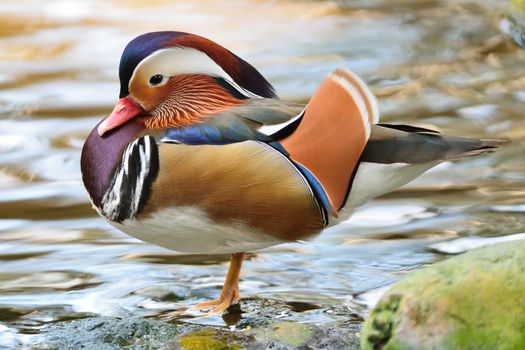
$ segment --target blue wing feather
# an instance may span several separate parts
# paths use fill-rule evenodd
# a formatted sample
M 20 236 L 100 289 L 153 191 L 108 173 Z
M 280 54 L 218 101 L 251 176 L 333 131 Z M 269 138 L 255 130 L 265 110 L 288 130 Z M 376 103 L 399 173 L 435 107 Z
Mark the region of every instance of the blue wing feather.
M 270 142 L 271 138 L 251 128 L 240 120 L 235 121 L 233 120 L 228 123 L 205 123 L 179 128 L 175 128 L 167 129 L 165 137 L 161 140 L 164 142 L 174 142 L 192 145 L 207 144 L 220 145 L 251 140 Z
M 174 142 L 193 145 L 204 144 L 224 144 L 228 142 L 221 142 L 221 136 L 220 132 L 212 127 L 205 125 L 200 125 L 198 126 L 190 126 L 182 128 L 174 128 L 168 129 L 164 138 L 163 139 L 164 142 Z
M 330 203 L 330 201 L 326 192 L 316 177 L 305 167 L 299 163 L 294 161 L 289 157 L 290 155 L 284 147 L 277 141 L 269 142 L 269 145 L 282 154 L 288 158 L 294 165 L 300 173 L 304 176 L 315 196 L 318 202 L 322 207 L 324 211 L 324 220 L 326 226 L 328 223 L 328 219 L 326 213 L 333 213 L 333 209 Z

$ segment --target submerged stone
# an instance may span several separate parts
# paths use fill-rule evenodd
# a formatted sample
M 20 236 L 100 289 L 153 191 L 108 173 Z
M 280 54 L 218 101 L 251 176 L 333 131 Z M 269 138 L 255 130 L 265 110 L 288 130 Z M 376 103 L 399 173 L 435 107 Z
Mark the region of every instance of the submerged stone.
M 293 322 L 282 322 L 272 325 L 268 334 L 268 338 L 277 340 L 286 345 L 296 347 L 305 346 L 312 337 L 314 333 L 314 327 L 309 325 Z
M 59 322 L 45 328 L 34 344 L 37 348 L 62 350 L 77 349 L 103 350 L 116 349 L 137 350 L 148 349 L 213 350 L 268 349 L 281 350 L 304 349 L 358 349 L 361 318 L 348 307 L 330 306 L 303 307 L 297 312 L 288 303 L 263 299 L 242 300 L 243 310 L 233 308 L 229 314 L 222 315 L 224 326 L 211 326 L 185 322 L 187 318 L 171 319 L 170 323 L 158 320 L 135 318 L 95 317 Z M 319 319 L 324 315 L 325 321 L 319 324 L 304 322 L 309 317 L 307 313 L 312 313 L 313 318 Z
M 395 284 L 385 293 L 364 324 L 361 344 L 364 349 L 525 349 L 525 241 L 503 243 L 478 249 L 417 271 Z

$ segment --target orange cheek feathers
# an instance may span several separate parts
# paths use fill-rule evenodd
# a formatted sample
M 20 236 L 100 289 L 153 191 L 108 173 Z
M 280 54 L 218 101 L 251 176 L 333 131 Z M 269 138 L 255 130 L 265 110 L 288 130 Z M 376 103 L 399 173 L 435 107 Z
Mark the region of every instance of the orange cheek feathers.
M 197 123 L 204 118 L 242 103 L 242 100 L 235 98 L 227 91 L 222 86 L 218 85 L 214 78 L 203 74 L 192 74 L 190 75 L 181 75 L 170 79 L 166 84 L 157 87 L 141 86 L 130 88 L 131 93 L 139 99 L 149 115 L 141 119 L 147 128 L 156 129 L 175 127 L 181 127 Z

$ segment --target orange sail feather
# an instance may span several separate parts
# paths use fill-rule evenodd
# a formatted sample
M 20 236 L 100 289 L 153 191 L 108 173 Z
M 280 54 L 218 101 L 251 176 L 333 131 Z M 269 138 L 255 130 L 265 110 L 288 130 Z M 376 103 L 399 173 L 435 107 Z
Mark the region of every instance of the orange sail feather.
M 375 101 L 369 101 L 366 94 L 359 90 L 352 79 L 353 75 L 342 70 L 337 70 L 324 81 L 309 103 L 302 120 L 295 131 L 280 142 L 290 154 L 291 159 L 307 168 L 316 177 L 329 197 L 332 215 L 338 216 L 337 211 L 344 206 L 353 174 L 370 134 L 370 122 L 374 120 L 372 105 L 375 106 Z

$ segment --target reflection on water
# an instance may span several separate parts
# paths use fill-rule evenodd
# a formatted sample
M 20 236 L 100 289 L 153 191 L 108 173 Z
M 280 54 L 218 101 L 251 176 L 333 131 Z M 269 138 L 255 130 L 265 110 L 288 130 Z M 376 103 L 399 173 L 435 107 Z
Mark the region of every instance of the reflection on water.
M 504 0 L 476 1 L 461 0 L 427 1 L 261 1 L 199 2 L 118 0 L 21 0 L 0 3 L 0 276 L 0 348 L 25 343 L 47 323 L 90 315 L 137 315 L 163 318 L 170 310 L 218 295 L 229 259 L 225 256 L 180 255 L 133 240 L 105 224 L 90 207 L 80 180 L 78 161 L 84 138 L 100 117 L 109 112 L 118 95 L 117 66 L 122 48 L 133 36 L 146 31 L 171 29 L 199 33 L 223 44 L 257 66 L 273 82 L 282 98 L 306 101 L 322 78 L 337 66 L 349 67 L 364 76 L 378 96 L 384 122 L 409 122 L 424 126 L 432 125 L 448 133 L 469 136 L 511 139 L 511 143 L 495 154 L 455 164 L 445 163 L 405 188 L 365 205 L 351 220 L 329 230 L 312 242 L 284 245 L 251 254 L 243 270 L 241 286 L 244 297 L 285 300 L 291 309 L 304 311 L 303 321 L 322 323 L 332 320 L 322 306 L 350 306 L 364 313 L 386 286 L 410 271 L 481 243 L 479 239 L 454 241 L 464 236 L 493 237 L 524 232 L 525 128 L 522 118 L 525 95 L 525 51 L 516 50 L 497 31 Z M 186 317 L 175 321 L 223 325 L 232 322 L 220 317 Z

